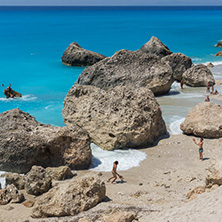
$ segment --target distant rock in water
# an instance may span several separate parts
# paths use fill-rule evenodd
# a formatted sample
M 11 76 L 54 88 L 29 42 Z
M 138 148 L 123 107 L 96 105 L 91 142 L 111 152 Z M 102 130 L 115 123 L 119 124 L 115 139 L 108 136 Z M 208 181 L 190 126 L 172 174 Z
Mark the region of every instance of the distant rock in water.
M 214 56 L 222 56 L 222 51 L 218 51 L 220 52 L 216 52 L 218 53 Z
M 183 73 L 182 77 L 185 84 L 190 86 L 197 87 L 206 87 L 209 82 L 211 86 L 212 85 L 215 83 L 215 80 L 212 73 L 207 66 L 206 66 L 202 64 L 198 64 L 198 65 L 192 67 L 185 72 Z
M 155 95 L 160 95 L 168 93 L 174 80 L 171 67 L 164 62 L 160 61 L 159 57 L 143 53 L 141 50 L 135 51 L 122 50 L 117 52 L 111 57 L 105 59 L 85 69 L 79 77 L 76 83 L 83 85 L 92 85 L 102 89 L 111 89 L 117 86 L 129 86 L 133 88 L 147 87 L 152 90 Z
M 10 92 L 6 92 L 8 91 L 4 89 L 3 92 L 5 94 L 6 98 L 12 98 L 18 97 L 22 97 L 22 94 L 18 92 L 16 92 L 16 91 L 11 89 L 11 95 L 8 93 Z M 12 97 L 11 96 L 12 94 L 14 96 Z
M 181 130 L 186 134 L 191 134 L 197 136 L 208 138 L 217 138 L 222 137 L 222 107 L 219 105 L 215 104 L 211 102 L 202 102 L 191 109 L 186 117 L 185 121 L 180 125 Z
M 211 63 L 208 63 L 207 66 L 209 68 L 213 68 L 215 66 Z
M 175 80 L 180 81 L 181 81 L 182 77 L 182 75 L 187 69 L 191 68 L 193 63 L 192 62 L 191 58 L 190 58 L 185 55 L 181 53 L 173 53 L 169 55 L 162 58 L 162 60 L 171 66 L 173 72 L 173 76 Z
M 142 46 L 140 50 L 143 52 L 153 55 L 155 55 L 161 58 L 168 55 L 172 54 L 172 53 L 167 46 L 162 43 L 158 38 L 153 36 L 147 43 Z
M 75 43 L 71 43 L 68 48 L 67 48 L 63 54 L 62 58 L 61 58 L 63 63 L 67 65 L 74 66 L 88 66 L 92 65 L 105 58 L 106 56 L 90 51 L 82 48 L 79 44 L 74 42 Z
M 143 147 L 151 144 L 162 135 L 166 134 L 166 128 L 165 123 L 162 117 L 161 111 L 159 106 L 151 91 L 146 88 L 135 88 L 119 86 L 106 90 L 106 91 L 93 86 L 80 85 L 76 84 L 69 91 L 64 101 L 63 116 L 65 124 L 71 126 L 76 124 L 88 131 L 93 142 L 103 149 L 108 150 L 119 149 L 128 147 L 133 148 Z
M 85 169 L 89 167 L 91 163 L 91 157 L 90 140 L 87 132 L 74 124 L 70 127 L 55 127 L 48 125 L 41 124 L 36 121 L 34 117 L 18 109 L 14 109 L 0 114 L 0 126 L 1 124 L 0 133 L 0 170 L 4 171 L 8 171 L 21 173 L 25 173 L 29 171 L 33 165 L 37 165 L 45 167 L 53 167 L 65 165 L 69 166 L 72 169 Z
M 222 47 L 222 41 L 221 41 L 217 43 L 216 47 Z

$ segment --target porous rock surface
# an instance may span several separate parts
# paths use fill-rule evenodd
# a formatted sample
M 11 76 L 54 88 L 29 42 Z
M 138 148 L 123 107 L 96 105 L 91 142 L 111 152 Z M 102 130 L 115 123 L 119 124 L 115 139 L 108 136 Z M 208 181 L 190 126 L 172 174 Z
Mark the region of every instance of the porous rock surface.
M 24 179 L 24 175 L 21 175 L 16 173 L 12 173 L 8 172 L 10 173 L 6 173 L 2 175 L 1 176 L 1 177 L 5 177 L 5 181 L 6 185 L 10 185 L 11 184 L 15 185 L 15 187 L 19 190 L 25 189 L 24 188 L 25 183 Z
M 91 163 L 91 157 L 90 140 L 86 131 L 73 124 L 72 127 L 55 127 L 48 125 L 41 124 L 36 121 L 34 117 L 18 109 L 14 109 L 0 114 L 0 126 L 1 124 L 0 133 L 0 170 L 4 171 L 8 171 L 21 173 L 25 173 L 29 171 L 33 165 L 37 165 L 45 167 L 53 167 L 66 165 L 73 169 L 87 169 Z
M 212 85 L 215 83 L 215 80 L 213 76 L 211 71 L 210 71 L 208 67 L 202 64 L 199 64 L 190 68 L 186 71 L 183 73 L 182 78 L 185 84 L 194 87 L 208 86 L 207 85 L 209 82 L 211 86 Z
M 221 186 L 222 184 L 222 161 L 218 161 L 217 163 L 211 166 L 208 170 L 208 172 L 206 178 L 206 187 L 210 188 L 214 185 L 217 184 L 215 185 Z
M 215 104 L 211 102 L 202 102 L 190 110 L 187 115 L 184 122 L 180 125 L 181 130 L 186 134 L 191 134 L 197 136 L 208 138 L 217 138 L 222 137 L 222 107 L 219 105 Z
M 169 55 L 162 58 L 162 60 L 171 66 L 173 72 L 173 76 L 175 80 L 180 81 L 181 81 L 182 77 L 182 75 L 187 69 L 191 68 L 193 63 L 192 62 L 191 58 L 190 58 L 185 55 L 181 53 L 173 53 Z
M 7 185 L 7 187 L 0 190 L 0 205 L 4 205 L 10 203 L 8 202 L 13 203 L 22 203 L 20 202 L 24 201 L 24 195 L 19 191 L 17 189 L 12 183 L 11 185 Z
M 173 79 L 172 71 L 171 67 L 164 62 L 161 61 L 158 57 L 144 53 L 141 50 L 135 51 L 122 50 L 117 52 L 111 57 L 105 59 L 85 69 L 78 78 L 77 83 L 83 85 L 92 85 L 105 90 L 119 86 L 129 86 L 135 88 L 146 87 L 152 90 L 155 95 L 159 95 L 168 93 L 174 80 Z
M 158 38 L 153 36 L 147 43 L 142 46 L 140 50 L 143 52 L 153 55 L 155 55 L 161 58 L 168 55 L 172 54 L 172 53 L 167 46 L 162 43 Z
M 51 187 L 51 183 L 52 179 L 47 175 L 46 171 L 43 167 L 39 166 L 33 166 L 32 168 L 27 174 L 24 178 L 25 182 L 25 189 L 28 194 L 36 195 L 40 195 L 48 191 Z
M 68 180 L 61 183 L 54 187 L 48 192 L 40 196 L 35 203 L 32 213 L 32 217 L 37 218 L 50 217 L 54 216 L 58 217 L 65 216 L 73 216 L 83 211 L 85 211 L 95 206 L 100 202 L 104 200 L 106 191 L 105 184 L 97 177 L 90 175 L 88 175 L 80 178 Z
M 62 62 L 65 64 L 73 66 L 87 66 L 92 65 L 101 60 L 105 58 L 105 56 L 88 50 L 82 48 L 78 43 L 74 42 L 69 45 L 69 46 L 65 51 L 63 54 L 62 58 Z
M 63 118 L 66 125 L 77 124 L 89 132 L 89 134 L 93 142 L 103 149 L 110 150 L 127 147 L 135 148 L 138 147 L 142 147 L 153 143 L 157 138 L 166 133 L 166 127 L 162 117 L 160 108 L 151 91 L 146 88 L 139 88 L 133 89 L 129 87 L 123 87 L 119 86 L 105 91 L 105 90 L 92 86 L 87 86 L 75 84 L 69 91 L 64 101 Z
M 45 169 L 47 174 L 51 179 L 56 180 L 63 180 L 71 178 L 73 175 L 73 173 L 72 173 L 70 168 L 67 166 L 61 166 L 59 167 L 48 167 Z

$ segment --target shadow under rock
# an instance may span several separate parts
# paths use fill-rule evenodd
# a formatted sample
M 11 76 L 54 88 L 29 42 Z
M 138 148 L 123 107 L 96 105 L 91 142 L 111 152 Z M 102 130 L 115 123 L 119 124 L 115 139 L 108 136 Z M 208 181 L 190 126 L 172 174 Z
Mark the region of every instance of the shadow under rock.
M 97 167 L 101 164 L 103 163 L 99 160 L 99 159 L 94 156 L 92 156 L 92 162 L 89 168 L 90 169 L 96 168 Z

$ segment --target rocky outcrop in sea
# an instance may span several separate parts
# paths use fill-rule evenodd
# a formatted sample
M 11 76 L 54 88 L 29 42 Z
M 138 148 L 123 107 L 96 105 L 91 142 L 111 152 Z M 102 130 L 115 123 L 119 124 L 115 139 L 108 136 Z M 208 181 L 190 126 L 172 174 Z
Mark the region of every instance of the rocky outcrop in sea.
M 174 80 L 172 74 L 172 70 L 170 66 L 160 60 L 159 57 L 145 53 L 139 50 L 137 51 L 122 50 L 117 52 L 111 57 L 105 59 L 85 69 L 78 78 L 77 83 L 83 85 L 92 85 L 105 90 L 119 86 L 126 86 L 134 88 L 146 87 L 150 89 L 156 95 L 160 95 L 168 93 Z
M 186 71 L 183 73 L 182 78 L 185 84 L 189 86 L 196 87 L 206 87 L 209 82 L 210 85 L 214 85 L 215 84 L 215 80 L 212 73 L 207 66 L 206 66 L 202 64 L 199 64 L 190 68 Z
M 92 65 L 105 58 L 106 56 L 84 49 L 78 44 L 79 43 L 74 42 L 69 45 L 69 46 L 65 51 L 63 54 L 62 58 L 61 58 L 63 63 L 67 65 L 74 66 L 88 66 Z
M 221 41 L 217 43 L 216 47 L 222 47 L 222 41 Z
M 142 46 L 140 50 L 145 53 L 157 56 L 161 58 L 168 55 L 172 54 L 172 53 L 167 46 L 162 43 L 157 37 L 153 36 L 147 43 Z
M 80 85 L 76 84 L 69 91 L 64 101 L 63 116 L 65 124 L 69 126 L 70 125 L 76 124 L 80 126 L 88 132 L 92 141 L 100 147 L 107 150 L 119 149 L 126 147 L 134 148 L 148 146 L 146 145 L 151 144 L 162 135 L 166 134 L 166 127 L 158 104 L 151 91 L 144 87 L 136 88 L 125 86 L 119 86 L 105 90 L 92 86 Z
M 0 114 L 0 122 L 1 126 L 0 131 L 0 154 L 2 158 L 0 160 L 0 170 L 14 172 L 25 173 L 29 171 L 33 165 L 37 165 L 45 167 L 51 167 L 68 165 L 72 169 L 85 169 L 89 167 L 91 163 L 91 157 L 90 140 L 87 132 L 76 125 L 72 123 L 72 127 L 55 127 L 37 122 L 34 117 L 18 109 L 14 109 Z
M 173 53 L 169 55 L 162 58 L 162 62 L 163 61 L 171 66 L 173 73 L 173 78 L 178 81 L 181 81 L 183 73 L 188 69 L 192 67 L 193 64 L 191 58 L 190 58 L 185 55 L 181 53 Z

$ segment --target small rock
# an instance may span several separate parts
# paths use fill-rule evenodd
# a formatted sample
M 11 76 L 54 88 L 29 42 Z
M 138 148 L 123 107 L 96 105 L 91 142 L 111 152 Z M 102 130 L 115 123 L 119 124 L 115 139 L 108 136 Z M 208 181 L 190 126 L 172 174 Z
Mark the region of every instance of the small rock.
M 139 186 L 142 186 L 143 184 L 144 183 L 139 183 Z
M 23 205 L 28 208 L 31 208 L 34 204 L 35 202 L 30 200 L 26 200 L 28 201 L 23 202 Z
M 222 56 L 222 51 L 218 51 L 220 52 L 216 52 L 218 53 L 214 56 Z

